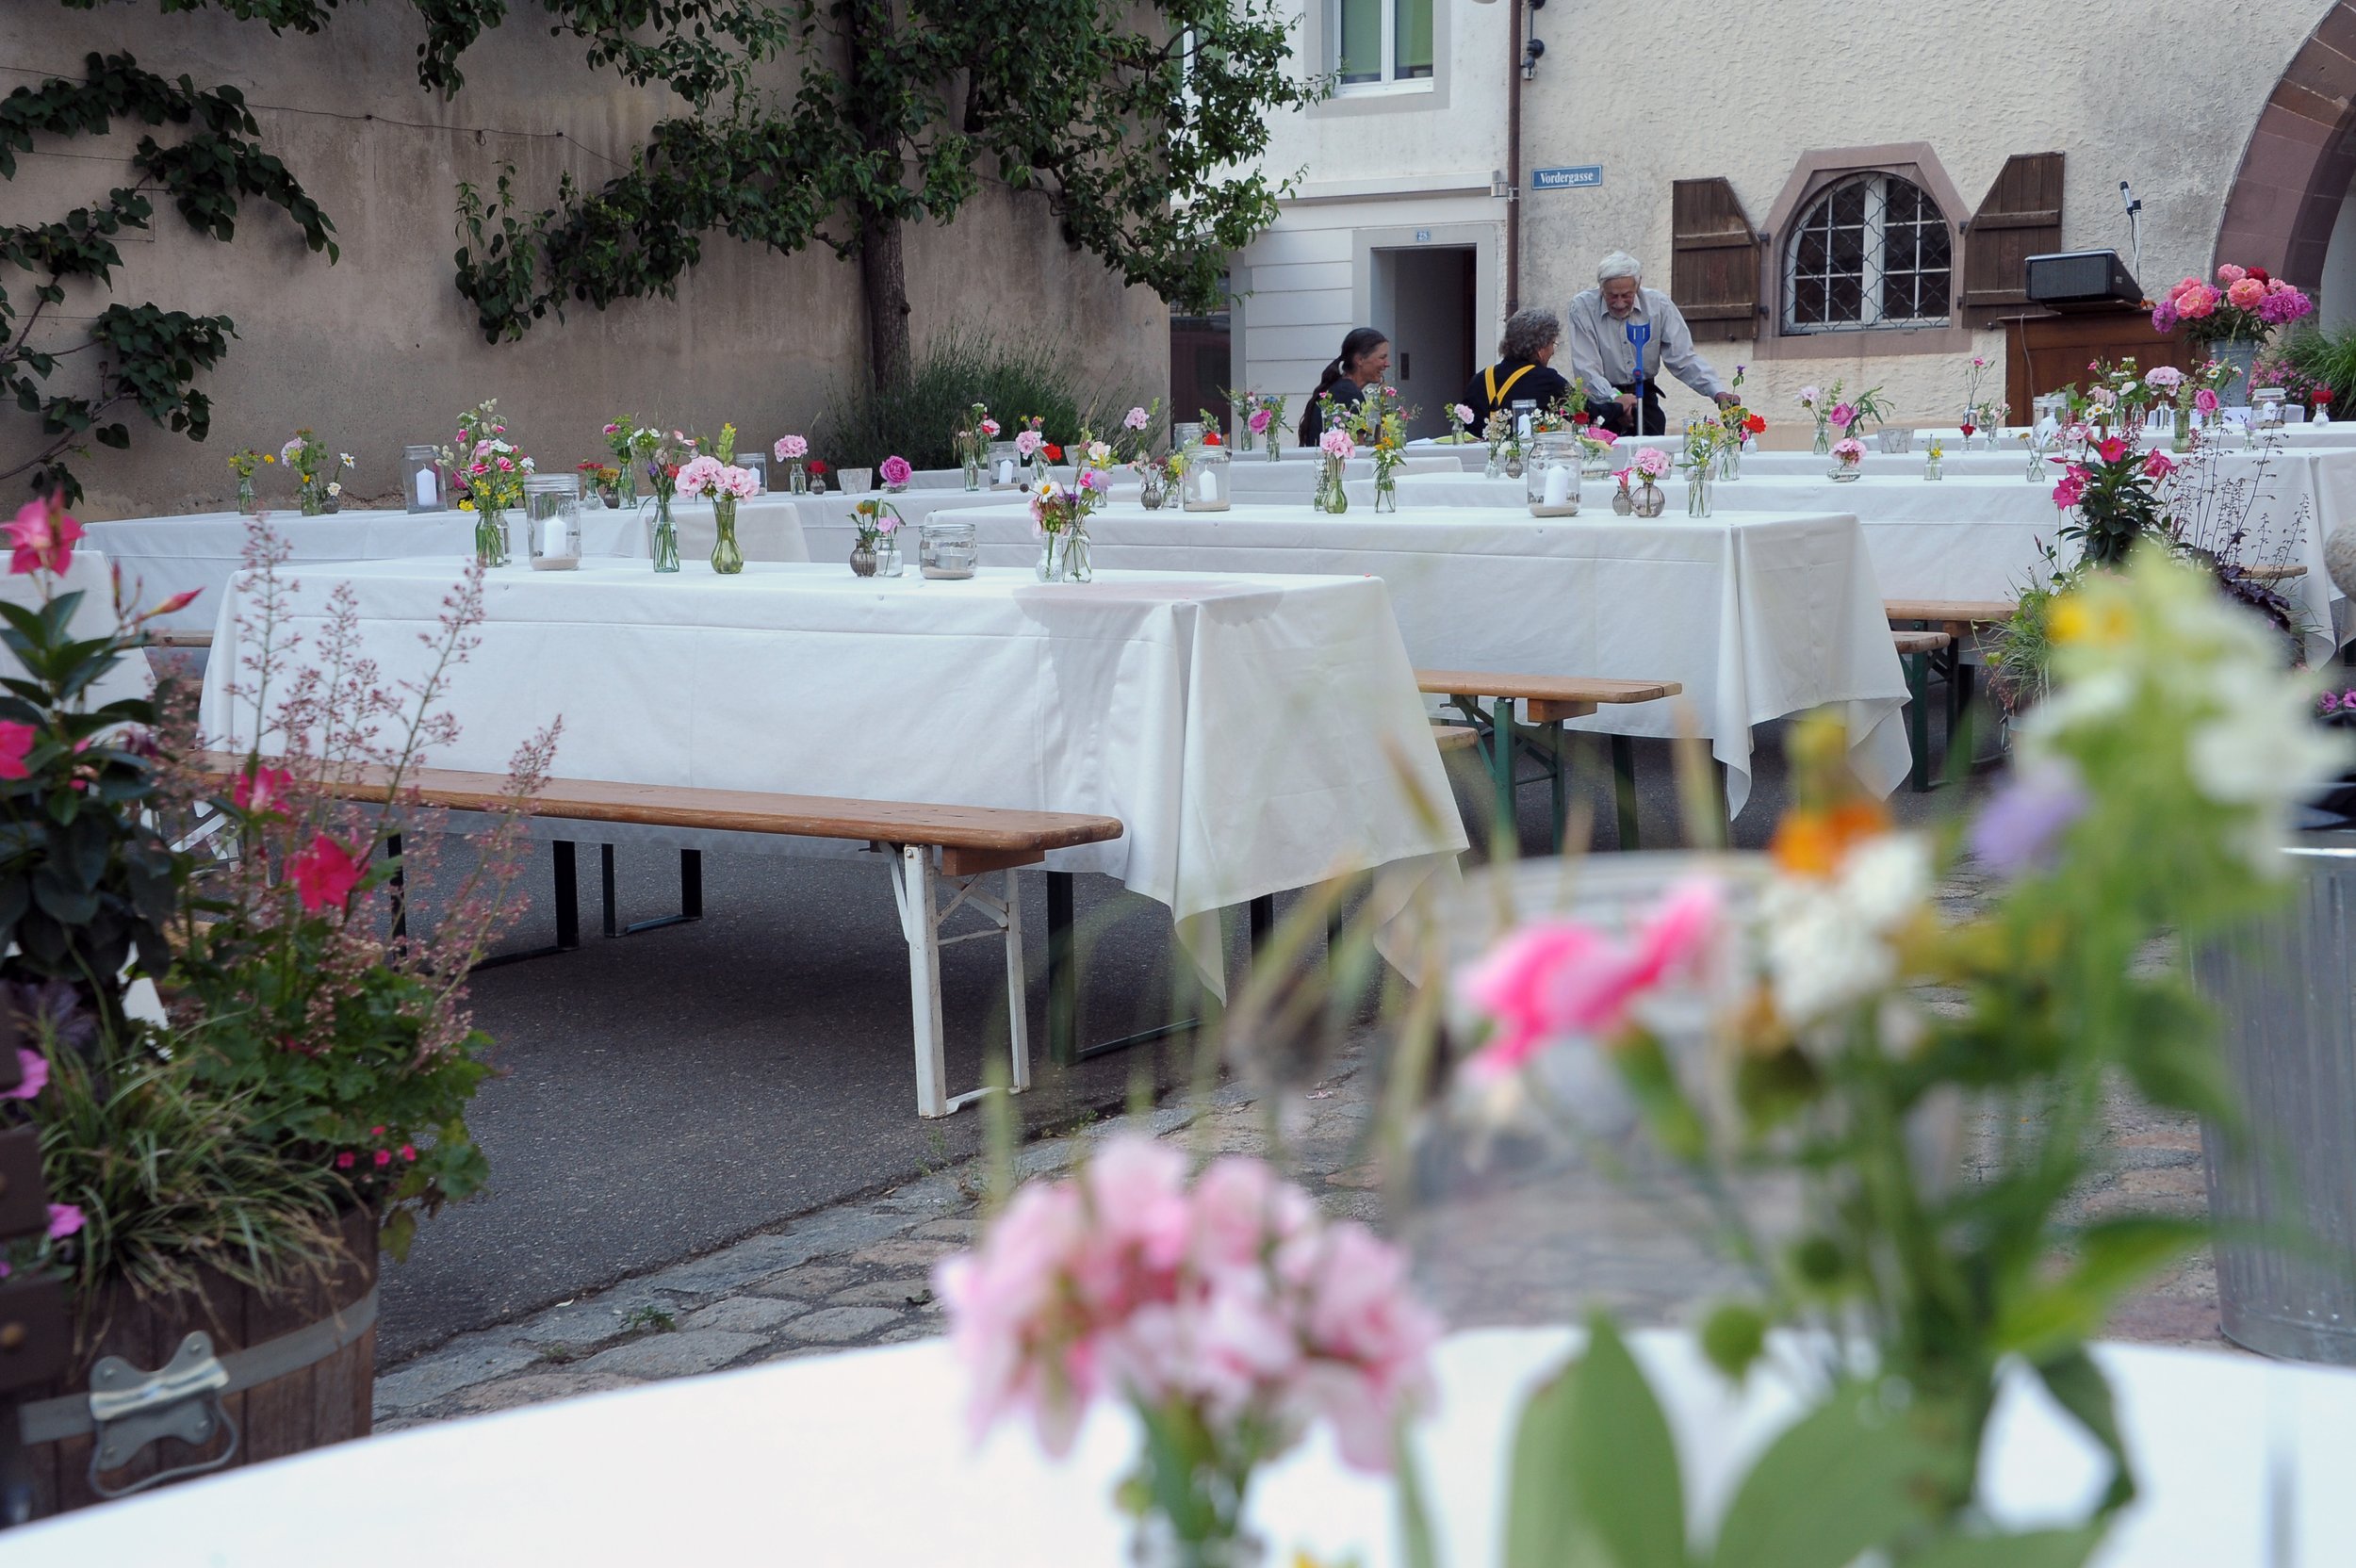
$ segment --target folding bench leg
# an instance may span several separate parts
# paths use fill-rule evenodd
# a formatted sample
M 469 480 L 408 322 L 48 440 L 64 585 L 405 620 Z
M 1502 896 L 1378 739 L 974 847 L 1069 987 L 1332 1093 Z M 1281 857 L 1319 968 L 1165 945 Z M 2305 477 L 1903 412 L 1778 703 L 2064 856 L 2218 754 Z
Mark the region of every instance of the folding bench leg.
M 609 939 L 700 920 L 703 912 L 701 851 L 693 849 L 679 850 L 680 911 L 674 914 L 620 925 L 617 920 L 616 863 L 614 844 L 601 844 L 602 934 Z
M 1909 786 L 1913 792 L 1926 792 L 1930 788 L 1928 743 L 1929 727 L 1927 709 L 1928 658 L 1927 653 L 1916 653 L 1904 658 L 1908 690 L 1908 735 L 1911 757 Z
M 1613 778 L 1615 813 L 1619 847 L 1624 851 L 1633 851 L 1641 848 L 1635 757 L 1632 737 L 1615 734 L 1609 738 Z
M 940 979 L 940 943 L 934 891 L 934 876 L 928 847 L 918 845 L 898 846 L 894 852 L 893 884 L 909 954 L 910 993 L 912 1005 L 917 1109 L 921 1118 L 946 1117 L 950 1109 L 945 1089 L 945 1054 Z
M 1011 1092 L 1021 1093 L 1030 1086 L 1027 1030 L 1027 984 L 1018 873 L 1011 866 L 1003 872 L 1005 892 L 1003 917 L 1005 971 L 1008 998 L 1008 1031 Z
M 1490 753 L 1496 805 L 1491 853 L 1494 858 L 1498 841 L 1508 843 L 1519 854 L 1519 830 L 1515 798 L 1514 699 L 1497 698 L 1492 700 Z

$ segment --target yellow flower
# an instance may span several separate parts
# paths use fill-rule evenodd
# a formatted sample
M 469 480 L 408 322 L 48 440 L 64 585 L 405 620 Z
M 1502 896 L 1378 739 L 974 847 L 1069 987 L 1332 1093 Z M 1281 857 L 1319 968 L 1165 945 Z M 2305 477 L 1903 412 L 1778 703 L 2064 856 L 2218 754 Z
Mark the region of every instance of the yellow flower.
M 267 464 L 275 465 L 277 460 L 275 454 L 264 454 L 263 461 Z
M 470 512 L 474 510 L 474 502 L 469 498 L 463 498 L 459 501 L 457 509 L 466 512 Z
M 2098 605 L 2088 605 L 2085 595 L 2072 595 L 2062 599 L 2051 612 L 2050 629 L 2053 641 L 2062 644 L 2090 644 L 2113 647 L 2127 641 L 2133 630 L 2133 616 L 2127 608 L 2114 600 Z

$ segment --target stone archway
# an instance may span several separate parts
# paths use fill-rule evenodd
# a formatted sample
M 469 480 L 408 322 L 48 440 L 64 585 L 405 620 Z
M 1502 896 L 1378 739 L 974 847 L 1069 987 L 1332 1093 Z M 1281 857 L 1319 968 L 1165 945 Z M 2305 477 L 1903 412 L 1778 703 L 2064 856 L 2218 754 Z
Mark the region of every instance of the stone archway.
M 2336 0 L 2296 54 L 2257 121 L 2227 198 L 2213 259 L 2260 266 L 2312 291 L 2322 284 L 2327 249 L 2344 200 L 2356 177 L 2356 0 Z

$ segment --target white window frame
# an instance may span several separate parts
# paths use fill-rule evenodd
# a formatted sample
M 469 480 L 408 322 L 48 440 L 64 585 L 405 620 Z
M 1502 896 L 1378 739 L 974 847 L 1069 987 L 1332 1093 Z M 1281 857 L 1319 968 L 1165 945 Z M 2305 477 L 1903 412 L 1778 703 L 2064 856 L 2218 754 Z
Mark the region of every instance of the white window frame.
M 1793 336 L 1813 336 L 1863 331 L 1937 329 L 1952 325 L 1955 310 L 1955 274 L 1959 259 L 1952 240 L 1952 220 L 1942 210 L 1936 195 L 1926 187 L 1906 175 L 1888 171 L 1862 171 L 1832 182 L 1808 198 L 1780 244 L 1781 297 L 1779 333 Z M 1811 217 L 1841 188 L 1858 183 L 1871 183 L 1864 224 L 1866 247 L 1860 283 L 1860 318 L 1855 320 L 1801 322 L 1795 314 L 1800 282 L 1799 251 Z M 1895 179 L 1919 190 L 1934 215 L 1949 229 L 1947 309 L 1938 317 L 1890 318 L 1882 315 L 1882 280 L 1887 274 L 1887 219 L 1890 183 Z
M 1352 83 L 1338 81 L 1342 51 L 1342 0 L 1328 0 L 1324 12 L 1330 40 L 1326 54 L 1327 68 L 1336 74 L 1335 95 L 1363 96 L 1431 92 L 1436 90 L 1440 52 L 1437 31 L 1447 19 L 1442 0 L 1431 0 L 1433 8 L 1434 57 L 1431 74 L 1420 77 L 1399 78 L 1397 56 L 1398 8 L 1406 0 L 1380 0 L 1381 74 L 1379 80 Z

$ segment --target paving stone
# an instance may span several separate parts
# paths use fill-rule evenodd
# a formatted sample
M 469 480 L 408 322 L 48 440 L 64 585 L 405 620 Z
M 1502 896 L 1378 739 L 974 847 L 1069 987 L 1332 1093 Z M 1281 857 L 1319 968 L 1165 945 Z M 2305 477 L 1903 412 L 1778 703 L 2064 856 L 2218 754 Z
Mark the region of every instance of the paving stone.
M 890 1307 L 917 1306 L 930 1302 L 932 1295 L 929 1280 L 923 1278 L 901 1278 L 859 1282 L 835 1293 L 827 1298 L 828 1305 L 875 1305 Z
M 807 1303 L 799 1300 L 750 1296 L 726 1299 L 696 1311 L 679 1322 L 680 1332 L 718 1330 L 744 1333 L 763 1334 L 810 1310 Z
M 784 1326 L 783 1342 L 811 1345 L 834 1345 L 846 1343 L 900 1321 L 904 1314 L 887 1308 L 872 1306 L 844 1306 L 815 1311 Z
M 810 1264 L 785 1270 L 746 1286 L 750 1294 L 772 1297 L 814 1298 L 827 1295 L 859 1279 L 859 1271 L 836 1266 Z
M 1365 1164 L 1335 1172 L 1324 1178 L 1328 1185 L 1354 1189 L 1380 1189 L 1383 1182 L 1383 1172 L 1375 1164 Z
M 413 1412 L 442 1399 L 461 1390 L 530 1365 L 538 1358 L 533 1348 L 483 1342 L 479 1336 L 468 1336 L 468 1341 L 410 1362 L 376 1380 L 373 1392 L 374 1410 L 390 1414 Z
M 948 1240 L 963 1245 L 970 1244 L 979 1235 L 980 1224 L 978 1218 L 969 1217 L 934 1220 L 919 1226 L 911 1234 L 917 1238 Z
M 604 1351 L 581 1364 L 579 1371 L 585 1374 L 619 1374 L 627 1377 L 654 1379 L 688 1376 L 714 1370 L 761 1347 L 764 1341 L 760 1335 L 716 1330 L 659 1333 Z
M 906 1268 L 928 1265 L 959 1249 L 948 1241 L 904 1239 L 885 1242 L 866 1248 L 853 1254 L 848 1261 L 855 1266 Z
M 638 1385 L 635 1379 L 612 1374 L 567 1371 L 559 1373 L 526 1374 L 480 1385 L 463 1392 L 451 1401 L 452 1413 L 483 1413 L 536 1403 Z
M 673 1303 L 662 1294 L 632 1282 L 602 1295 L 555 1307 L 495 1333 L 536 1346 L 566 1345 L 583 1352 L 597 1349 L 636 1331 L 638 1326 L 628 1321 L 630 1314 L 650 1308 L 666 1311 Z

